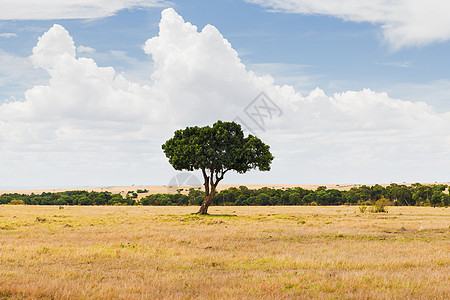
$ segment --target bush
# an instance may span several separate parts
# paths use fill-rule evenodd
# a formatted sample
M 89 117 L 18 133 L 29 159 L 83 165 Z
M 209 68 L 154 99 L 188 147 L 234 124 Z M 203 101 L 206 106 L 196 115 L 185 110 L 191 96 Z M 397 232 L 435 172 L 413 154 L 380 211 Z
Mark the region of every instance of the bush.
M 24 201 L 22 200 L 13 199 L 15 200 L 11 200 L 10 204 L 13 205 L 23 205 L 24 203 Z
M 367 206 L 363 204 L 363 205 L 360 206 L 359 209 L 361 213 L 365 213 L 365 212 L 367 208 Z
M 379 213 L 382 212 L 386 213 L 388 212 L 386 206 L 388 206 L 390 204 L 389 200 L 385 198 L 380 198 L 382 199 L 377 200 L 374 205 L 371 209 L 371 212 L 375 213 Z

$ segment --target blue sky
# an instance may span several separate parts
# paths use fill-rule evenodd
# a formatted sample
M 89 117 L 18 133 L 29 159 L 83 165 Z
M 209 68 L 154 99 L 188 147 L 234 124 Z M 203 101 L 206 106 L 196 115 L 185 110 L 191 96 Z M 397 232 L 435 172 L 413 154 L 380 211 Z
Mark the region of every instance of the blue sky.
M 328 0 L 318 4 L 311 0 L 185 1 L 117 1 L 117 8 L 111 9 L 106 1 L 99 1 L 94 5 L 84 0 L 77 0 L 79 7 L 60 7 L 47 0 L 36 1 L 35 8 L 11 0 L 14 5 L 0 4 L 0 117 L 0 125 L 4 168 L 10 175 L 0 187 L 152 184 L 165 184 L 174 173 L 161 154 L 159 143 L 169 137 L 174 128 L 244 115 L 243 108 L 262 90 L 284 109 L 297 113 L 276 121 L 263 132 L 257 134 L 269 141 L 278 158 L 270 175 L 254 173 L 240 177 L 232 174 L 229 182 L 263 183 L 267 182 L 294 183 L 424 181 L 448 181 L 444 157 L 448 154 L 450 97 L 450 37 L 448 19 L 438 13 L 447 9 L 445 1 L 434 0 L 424 4 L 413 4 L 401 0 L 388 3 L 378 0 L 366 6 L 350 0 L 343 6 L 340 1 Z M 110 67 L 126 81 L 118 83 L 112 78 L 110 99 L 126 91 L 131 99 L 142 97 L 154 100 L 152 111 L 147 103 L 136 109 L 153 114 L 173 112 L 168 123 L 156 118 L 129 122 L 108 116 L 94 120 L 73 108 L 113 106 L 94 98 L 99 96 L 83 70 Z M 77 50 L 73 70 L 63 64 L 55 66 L 46 61 L 36 67 L 39 54 L 32 54 L 39 38 L 48 33 L 55 36 L 39 42 L 44 52 L 61 57 L 73 41 Z M 177 15 L 198 28 L 196 33 L 190 32 L 195 45 L 177 44 L 183 24 L 168 28 L 167 39 L 160 30 L 161 12 L 171 6 L 176 14 L 167 14 L 168 23 L 175 22 Z M 207 105 L 208 101 L 233 108 L 230 112 L 219 111 L 188 110 L 196 105 Z M 118 139 L 111 143 L 96 139 L 81 141 L 73 132 L 114 136 Z M 43 100 L 56 122 L 50 125 L 36 108 Z M 214 26 L 219 35 L 203 39 L 200 33 L 207 24 Z M 213 46 L 223 37 L 231 44 L 226 50 Z M 294 177 L 287 175 L 291 165 L 305 169 Z M 100 164 L 94 163 L 102 156 L 99 147 L 111 155 Z M 61 102 L 73 104 L 72 114 L 59 106 Z M 58 39 L 67 42 L 63 50 L 54 45 Z M 151 38 L 160 39 L 147 48 L 143 45 Z M 72 89 L 74 93 L 63 96 L 60 91 Z M 302 129 L 309 132 L 313 138 L 301 135 Z M 213 57 L 208 65 L 202 59 L 206 56 Z M 79 58 L 90 58 L 96 67 Z M 240 100 L 226 99 L 227 92 Z M 229 62 L 229 68 L 213 60 Z M 51 28 L 55 24 L 61 25 L 62 30 Z M 70 136 L 61 136 L 70 127 Z M 35 132 L 29 132 L 27 126 L 37 128 Z M 78 168 L 80 158 L 86 168 Z M 129 170 L 117 175 L 125 165 Z M 132 146 L 127 150 L 123 145 L 124 141 Z M 378 117 L 370 122 L 363 121 L 374 116 Z M 413 151 L 411 145 L 423 145 Z M 50 13 L 36 12 L 37 7 Z M 245 67 L 246 73 L 240 73 L 241 66 Z M 362 142 L 368 149 L 359 149 Z M 247 87 L 240 85 L 248 79 Z M 321 92 L 311 94 L 318 87 Z M 126 102 L 115 105 L 126 107 Z M 174 45 L 180 49 L 173 53 Z

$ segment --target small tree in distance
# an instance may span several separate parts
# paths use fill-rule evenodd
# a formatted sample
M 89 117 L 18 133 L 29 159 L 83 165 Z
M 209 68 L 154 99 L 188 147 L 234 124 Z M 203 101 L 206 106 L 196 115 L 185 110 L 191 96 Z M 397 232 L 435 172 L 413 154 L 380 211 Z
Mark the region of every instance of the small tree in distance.
M 174 137 L 166 141 L 162 148 L 171 165 L 177 170 L 185 170 L 190 171 L 197 170 L 201 170 L 204 180 L 205 194 L 205 198 L 197 214 L 207 214 L 208 209 L 216 192 L 217 186 L 227 172 L 233 170 L 242 174 L 252 169 L 258 169 L 261 171 L 269 171 L 271 163 L 274 157 L 269 150 L 269 146 L 264 144 L 260 139 L 252 135 L 245 137 L 240 125 L 234 122 L 227 122 L 217 121 L 212 127 L 208 126 L 200 127 L 189 127 L 175 131 Z

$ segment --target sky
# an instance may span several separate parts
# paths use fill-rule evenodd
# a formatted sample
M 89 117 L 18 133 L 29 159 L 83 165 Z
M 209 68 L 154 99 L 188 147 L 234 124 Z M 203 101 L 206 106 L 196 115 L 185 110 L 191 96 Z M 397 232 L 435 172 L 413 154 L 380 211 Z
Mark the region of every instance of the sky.
M 215 1 L 101 0 L 33 1 L 3 0 L 0 7 L 0 189 L 150 185 L 168 185 L 178 173 L 171 167 L 160 147 L 180 127 L 211 125 L 218 120 L 239 122 L 247 134 L 254 134 L 268 144 L 275 158 L 270 172 L 251 171 L 245 174 L 227 173 L 223 184 L 288 184 L 440 182 L 450 182 L 450 35 L 449 2 L 442 0 L 376 0 L 364 3 L 356 0 L 219 0 Z M 201 178 L 200 171 L 192 174 Z

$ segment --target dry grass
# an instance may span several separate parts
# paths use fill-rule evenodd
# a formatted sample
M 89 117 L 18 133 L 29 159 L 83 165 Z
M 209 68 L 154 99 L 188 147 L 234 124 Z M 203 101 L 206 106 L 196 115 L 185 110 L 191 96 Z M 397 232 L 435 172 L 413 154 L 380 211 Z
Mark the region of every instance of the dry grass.
M 171 298 L 384 298 L 450 298 L 449 276 L 450 272 L 450 210 L 445 208 L 403 207 L 390 207 L 387 214 L 361 213 L 357 207 L 211 207 L 210 211 L 214 216 L 191 215 L 198 207 L 80 207 L 0 206 L 0 298 Z

